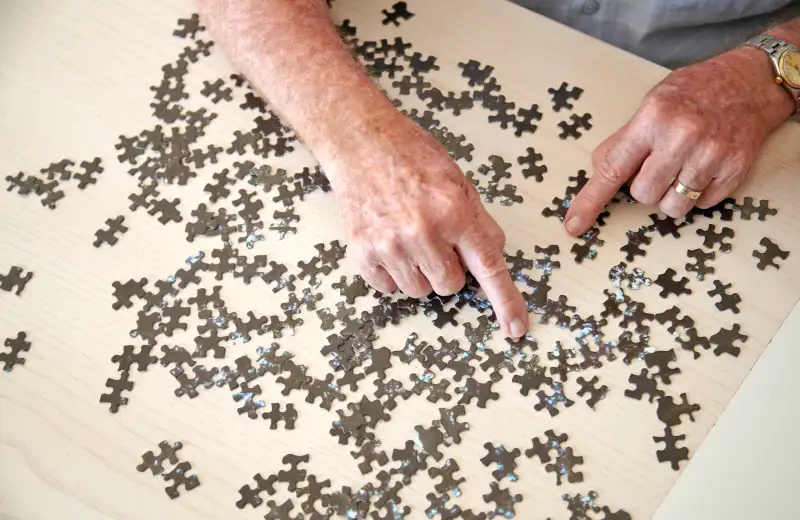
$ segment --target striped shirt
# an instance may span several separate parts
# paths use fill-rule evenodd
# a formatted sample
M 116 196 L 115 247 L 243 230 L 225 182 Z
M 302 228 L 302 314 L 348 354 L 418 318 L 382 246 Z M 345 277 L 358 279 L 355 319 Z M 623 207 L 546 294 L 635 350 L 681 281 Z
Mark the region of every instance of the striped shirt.
M 751 36 L 758 34 L 771 25 L 800 15 L 800 0 L 511 0 L 522 6 L 654 62 L 673 68 L 711 57 L 738 45 Z

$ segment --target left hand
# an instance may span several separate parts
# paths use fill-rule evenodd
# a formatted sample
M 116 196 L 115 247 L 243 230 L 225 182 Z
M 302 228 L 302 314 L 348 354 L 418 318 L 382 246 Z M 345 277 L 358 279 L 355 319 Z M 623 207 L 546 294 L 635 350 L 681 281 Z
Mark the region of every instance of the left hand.
M 678 218 L 689 212 L 695 203 L 701 208 L 713 206 L 732 193 L 747 178 L 759 150 L 769 134 L 788 118 L 793 109 L 791 97 L 771 80 L 775 75 L 768 57 L 758 49 L 741 47 L 707 61 L 674 71 L 648 93 L 632 119 L 598 146 L 593 155 L 594 174 L 573 202 L 564 222 L 569 233 L 578 236 L 593 226 L 597 217 L 622 185 L 635 176 L 630 189 L 632 197 L 642 203 L 656 205 L 668 216 Z M 693 191 L 703 192 L 695 202 L 674 190 L 678 182 Z

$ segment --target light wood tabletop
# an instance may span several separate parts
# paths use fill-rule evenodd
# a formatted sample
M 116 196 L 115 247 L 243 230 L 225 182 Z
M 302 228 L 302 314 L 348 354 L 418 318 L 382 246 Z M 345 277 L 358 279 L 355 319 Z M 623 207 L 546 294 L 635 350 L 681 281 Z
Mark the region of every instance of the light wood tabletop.
M 676 225 L 619 195 L 596 238 L 575 240 L 562 231 L 558 208 L 591 169 L 590 151 L 632 115 L 643 95 L 669 71 L 500 0 L 408 1 L 413 17 L 383 24 L 393 1 L 335 0 L 331 14 L 359 56 L 372 64 L 385 91 L 443 141 L 478 186 L 489 210 L 506 231 L 510 266 L 530 304 L 532 324 L 528 340 L 511 346 L 491 326 L 481 293 L 467 290 L 452 299 L 416 301 L 364 291 L 335 245 L 346 243 L 333 200 L 310 152 L 276 122 L 227 62 L 207 31 L 190 32 L 191 1 L 7 1 L 0 10 L 0 178 L 9 191 L 0 191 L 0 342 L 8 372 L 0 375 L 0 519 L 296 518 L 363 514 L 368 503 L 378 519 L 401 518 L 390 506 L 411 508 L 407 518 L 453 518 L 457 510 L 526 519 L 650 518 L 800 296 L 800 190 L 798 186 L 800 125 L 786 124 L 768 142 L 751 179 L 728 204 Z M 484 105 L 499 93 L 461 74 L 469 60 L 478 61 L 513 107 L 509 117 Z M 180 481 L 187 462 L 200 485 L 170 500 L 164 474 Z M 137 470 L 146 451 L 159 458 L 161 441 L 182 443 L 175 459 Z M 549 91 L 565 83 L 583 92 L 556 112 Z M 260 505 L 238 503 L 258 473 L 264 478 Z M 758 267 L 765 236 L 789 255 Z M 714 270 L 699 279 L 688 252 L 696 250 Z M 308 456 L 299 473 L 283 462 L 286 455 Z M 716 242 L 697 233 L 710 227 L 729 236 Z M 134 383 L 119 396 L 106 385 L 120 380 Z M 127 231 L 104 234 L 118 216 Z M 653 439 L 674 436 L 673 449 Z M 524 117 L 537 104 L 541 120 Z M 731 286 L 714 297 L 715 283 Z M 398 50 L 397 36 L 412 47 Z

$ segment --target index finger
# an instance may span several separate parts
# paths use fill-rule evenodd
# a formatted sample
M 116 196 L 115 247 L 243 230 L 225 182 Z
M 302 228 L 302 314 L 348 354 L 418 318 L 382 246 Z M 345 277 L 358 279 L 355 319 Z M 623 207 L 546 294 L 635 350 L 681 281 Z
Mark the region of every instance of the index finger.
M 572 203 L 565 219 L 565 226 L 568 232 L 574 236 L 578 236 L 590 229 L 606 205 L 628 179 L 638 172 L 652 149 L 640 133 L 631 130 L 630 126 L 626 124 L 597 147 L 592 156 L 594 173 Z
M 519 338 L 527 332 L 529 325 L 529 319 L 527 308 L 520 292 L 514 284 L 508 271 L 506 263 L 501 250 L 482 232 L 475 228 L 463 236 L 456 248 L 464 263 L 483 289 L 489 299 L 496 314 L 498 322 L 506 335 L 513 338 Z

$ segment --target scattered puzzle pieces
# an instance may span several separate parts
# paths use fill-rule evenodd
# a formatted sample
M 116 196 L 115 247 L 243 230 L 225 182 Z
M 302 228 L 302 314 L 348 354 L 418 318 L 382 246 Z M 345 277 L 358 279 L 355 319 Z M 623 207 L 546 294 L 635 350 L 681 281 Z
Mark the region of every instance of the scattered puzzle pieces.
M 182 485 L 187 492 L 199 486 L 200 482 L 196 475 L 187 475 L 192 468 L 191 464 L 187 462 L 181 462 L 171 471 L 163 475 L 164 481 L 171 481 L 174 483 L 164 489 L 166 493 L 172 500 L 180 496 L 179 487 Z
M 606 385 L 596 386 L 599 381 L 599 377 L 595 375 L 588 381 L 581 376 L 577 377 L 577 382 L 581 387 L 577 394 L 580 397 L 586 394 L 590 394 L 586 402 L 589 407 L 594 410 L 597 403 L 601 400 L 605 398 L 610 388 Z
M 142 455 L 142 463 L 137 466 L 138 472 L 144 472 L 150 469 L 153 475 L 161 475 L 164 471 L 164 463 L 167 461 L 174 465 L 179 463 L 177 453 L 182 447 L 182 442 L 176 442 L 171 444 L 167 441 L 161 441 L 158 446 L 161 452 L 156 456 L 151 450 Z
M 548 171 L 547 166 L 543 164 L 539 164 L 543 159 L 542 154 L 536 152 L 535 148 L 529 147 L 526 150 L 526 155 L 518 157 L 517 161 L 519 165 L 526 165 L 522 170 L 522 174 L 525 179 L 533 177 L 536 182 L 542 182 L 544 178 L 544 174 Z
M 115 414 L 121 406 L 128 404 L 128 398 L 121 395 L 125 391 L 130 391 L 133 389 L 134 383 L 129 380 L 129 371 L 125 371 L 120 374 L 120 379 L 107 378 L 106 387 L 110 388 L 111 392 L 107 394 L 102 394 L 99 403 L 108 403 L 110 412 Z
M 728 354 L 734 357 L 738 357 L 742 349 L 734 343 L 739 342 L 745 343 L 749 337 L 740 333 L 740 325 L 735 323 L 731 329 L 720 328 L 718 332 L 710 337 L 708 341 L 715 346 L 713 352 L 717 357 L 724 353 Z
M 624 395 L 632 399 L 641 400 L 644 395 L 648 394 L 648 401 L 652 403 L 656 399 L 665 395 L 664 391 L 658 389 L 658 385 L 657 380 L 653 377 L 648 375 L 648 369 L 642 369 L 639 375 L 631 374 L 629 377 L 629 382 L 634 385 L 634 388 L 625 390 Z
M 714 304 L 721 311 L 729 310 L 736 314 L 740 313 L 739 312 L 738 304 L 742 301 L 740 296 L 735 293 L 729 293 L 728 290 L 732 287 L 732 283 L 723 284 L 718 280 L 713 280 L 714 287 L 715 288 L 708 292 L 709 297 L 719 296 L 720 300 Z
M 93 243 L 94 247 L 99 247 L 105 243 L 111 246 L 115 245 L 118 240 L 117 234 L 125 234 L 129 228 L 123 225 L 124 220 L 124 216 L 121 215 L 113 219 L 109 218 L 105 222 L 108 227 L 106 230 L 101 229 L 95 232 L 96 239 Z
M 19 332 L 15 338 L 6 338 L 3 345 L 8 348 L 10 352 L 0 352 L 0 363 L 3 363 L 3 370 L 6 372 L 11 372 L 16 365 L 24 365 L 26 360 L 19 355 L 23 352 L 28 352 L 31 346 L 31 342 L 27 341 L 27 334 L 24 332 Z
M 275 475 L 271 475 L 266 479 L 261 476 L 261 474 L 257 474 L 253 477 L 256 483 L 256 487 L 252 488 L 248 485 L 243 485 L 239 490 L 240 498 L 236 503 L 237 508 L 242 509 L 249 505 L 254 508 L 262 504 L 263 500 L 260 496 L 261 493 L 266 491 L 269 495 L 274 495 L 276 492 L 274 485 L 277 481 L 278 477 Z
M 574 108 L 572 103 L 568 102 L 571 100 L 578 100 L 583 93 L 583 89 L 576 87 L 569 88 L 569 84 L 564 81 L 558 89 L 553 88 L 549 88 L 548 92 L 552 97 L 553 111 L 558 112 L 563 108 L 570 110 Z
M 16 295 L 20 295 L 25 288 L 27 284 L 33 277 L 33 272 L 29 272 L 23 275 L 23 268 L 16 266 L 12 266 L 7 275 L 0 274 L 0 290 L 8 292 L 15 292 Z
M 736 204 L 735 207 L 739 210 L 741 218 L 744 220 L 750 220 L 752 215 L 755 214 L 760 221 L 765 221 L 767 216 L 773 216 L 777 214 L 777 210 L 769 207 L 769 200 L 761 200 L 757 206 L 753 204 L 753 197 L 745 197 L 742 204 Z
M 656 452 L 658 462 L 669 462 L 673 470 L 678 471 L 680 467 L 680 462 L 684 460 L 689 460 L 689 450 L 685 447 L 678 447 L 677 443 L 686 439 L 686 434 L 674 435 L 670 427 L 666 427 L 664 431 L 664 435 L 660 437 L 654 435 L 653 440 L 657 443 L 664 443 L 664 448 Z
M 282 461 L 290 467 L 241 489 L 238 508 L 263 506 L 262 494 L 274 495 L 277 482 L 306 500 L 295 515 L 293 499 L 268 500 L 266 518 L 320 520 L 338 512 L 353 517 L 393 520 L 420 512 L 400 507 L 400 491 L 431 459 L 442 460 L 470 431 L 464 418 L 471 406 L 482 408 L 499 399 L 506 377 L 534 402 L 534 409 L 554 416 L 574 404 L 567 393 L 576 392 L 592 409 L 610 392 L 595 371 L 620 358 L 629 365 L 642 361 L 647 368 L 629 376 L 628 398 L 657 402 L 656 415 L 666 427 L 657 459 L 677 469 L 688 453 L 671 429 L 701 408 L 679 390 L 680 402 L 659 388 L 680 372 L 675 351 L 650 342 L 648 323 L 655 318 L 694 357 L 714 346 L 714 354 L 738 356 L 744 337 L 737 324 L 708 338 L 698 335 L 693 319 L 676 306 L 652 315 L 623 292 L 651 285 L 643 270 L 619 264 L 608 275 L 617 291 L 606 291 L 599 320 L 591 301 L 561 294 L 570 276 L 557 244 L 507 256 L 511 277 L 523 287 L 529 311 L 540 315 L 540 324 L 563 328 L 555 349 L 539 359 L 536 339 L 503 343 L 490 303 L 473 278 L 459 294 L 415 299 L 372 293 L 363 278 L 338 270 L 346 248 L 337 242 L 316 245 L 317 256 L 282 257 L 280 247 L 274 253 L 286 266 L 247 250 L 265 246 L 264 227 L 274 232 L 293 253 L 303 205 L 331 190 L 324 171 L 312 163 L 294 173 L 256 162 L 293 151 L 294 135 L 241 75 L 186 82 L 189 66 L 209 54 L 212 43 L 196 39 L 204 29 L 197 15 L 181 20 L 174 34 L 188 42 L 177 60 L 164 66 L 162 82 L 152 87 L 154 115 L 161 123 L 130 137 L 120 135 L 118 159 L 140 183 L 129 199 L 131 212 L 142 206 L 163 224 L 182 221 L 178 199 L 160 198 L 196 177 L 209 179 L 185 229 L 187 240 L 212 243 L 209 265 L 200 251 L 193 262 L 149 288 L 147 278 L 114 283 L 112 309 L 130 309 L 138 318 L 131 336 L 138 340 L 111 358 L 120 379 L 108 379 L 101 400 L 114 412 L 127 403 L 134 365 L 141 373 L 158 361 L 151 351 L 172 334 L 185 347 L 163 345 L 161 362 L 181 385 L 175 394 L 197 397 L 201 386 L 209 390 L 228 387 L 239 405 L 238 413 L 253 419 L 252 426 L 293 429 L 299 413 L 292 402 L 262 402 L 255 399 L 276 383 L 283 396 L 303 397 L 315 413 L 334 410 L 339 417 L 330 432 L 342 444 L 356 444 L 351 453 L 363 475 L 379 472 L 362 487 L 326 493 L 330 480 L 319 481 L 300 467 L 309 456 L 286 455 Z M 457 117 L 479 104 L 502 129 L 512 128 L 517 137 L 536 132 L 543 113 L 530 100 L 507 100 L 490 66 L 472 59 L 458 64 L 471 90 L 459 92 L 436 86 L 437 57 L 408 52 L 412 45 L 400 39 L 362 40 L 348 19 L 337 28 L 372 76 L 389 80 L 400 96 L 415 96 L 434 111 L 404 111 L 438 140 L 457 161 L 470 162 L 476 147 L 435 120 Z M 736 208 L 744 221 L 776 215 L 768 202 L 746 198 L 740 206 L 729 199 L 709 210 L 695 210 L 683 221 L 651 215 L 652 224 L 628 231 L 623 251 L 628 262 L 645 255 L 652 238 L 680 238 L 681 230 L 701 216 L 728 221 Z M 514 504 L 523 499 L 494 483 L 484 500 L 495 505 L 488 513 L 474 513 L 447 502 L 460 495 L 463 482 L 455 457 L 427 470 L 436 483 L 428 516 L 471 520 L 514 516 Z M 298 361 L 320 345 L 295 358 L 276 345 L 258 348 L 255 364 L 245 354 L 226 366 L 204 368 L 196 358 L 223 359 L 235 348 L 245 348 L 266 332 L 280 338 L 307 331 L 299 325 L 314 310 L 327 339 L 321 351 L 330 365 L 307 367 Z M 41 170 L 42 176 L 8 176 L 9 190 L 40 196 L 44 205 L 54 206 L 63 195 L 58 187 L 76 180 L 80 190 L 96 182 L 103 169 L 99 159 L 80 162 L 81 173 L 68 158 Z M 376 426 L 384 424 L 397 407 L 426 405 L 418 395 L 433 403 L 456 402 L 428 426 L 416 425 L 412 439 L 389 457 L 381 448 Z M 523 202 L 512 182 L 521 172 L 500 155 L 488 155 L 486 163 L 466 175 L 485 201 L 509 205 Z M 567 437 L 548 430 L 525 455 L 539 458 L 557 484 L 582 482 L 582 458 L 563 445 Z M 217 114 L 188 105 L 198 92 L 207 106 L 235 102 L 256 128 L 233 131 L 226 151 L 213 144 L 195 145 Z M 174 483 L 165 490 L 171 498 L 200 484 L 189 464 L 176 459 L 180 443 L 160 443 L 161 454 L 146 453 L 139 470 L 162 474 L 166 460 L 177 466 L 162 477 Z M 198 287 L 213 276 L 259 291 L 288 289 L 286 297 L 271 302 L 282 311 L 237 309 L 222 299 L 219 286 Z M 576 139 L 592 128 L 592 115 L 571 112 L 584 90 L 565 83 L 549 90 L 554 113 L 566 108 L 568 119 L 559 123 L 561 139 Z M 697 233 L 705 238 L 704 248 L 691 250 L 686 268 L 700 279 L 714 272 L 715 249 L 729 252 L 733 230 L 710 227 Z M 482 464 L 493 467 L 493 478 L 514 480 L 519 451 L 486 441 Z M 605 520 L 630 520 L 630 514 L 598 505 L 593 491 L 563 497 L 575 519 L 603 513 Z M 588 181 L 586 170 L 579 170 L 542 214 L 563 220 L 575 196 Z M 380 331 L 406 319 L 416 326 L 443 329 L 438 342 L 419 328 L 398 351 Z M 571 250 L 577 263 L 596 257 L 607 211 Z M 663 264 L 665 271 L 654 280 L 663 298 L 690 295 L 689 280 Z M 548 169 L 541 154 L 531 147 L 517 159 L 523 178 L 543 182 Z M 121 215 L 96 232 L 95 246 L 115 244 L 127 228 Z M 740 298 L 719 281 L 713 281 L 717 308 L 737 313 Z M 761 271 L 789 255 L 765 237 L 764 252 L 753 251 Z M 404 1 L 383 10 L 383 25 L 399 26 L 414 16 Z M 19 294 L 32 275 L 13 270 L 0 278 L 1 289 Z M 18 355 L 30 347 L 22 332 L 0 359 L 11 365 L 25 363 Z M 201 170 L 222 154 L 250 155 L 215 173 Z M 605 318 L 622 318 L 621 335 Z M 405 374 L 394 371 L 400 363 L 411 367 Z M 185 289 L 193 283 L 196 288 L 186 301 Z M 574 386 L 570 372 L 582 372 Z M 200 324 L 194 333 L 195 311 Z
M 456 478 L 454 474 L 460 469 L 456 461 L 452 459 L 446 459 L 443 463 L 441 467 L 432 467 L 428 468 L 428 475 L 433 479 L 439 478 L 441 479 L 434 487 L 435 491 L 440 494 L 450 494 L 458 497 L 461 493 L 459 486 L 460 484 L 466 481 L 464 477 Z
M 692 294 L 692 290 L 686 287 L 689 281 L 685 276 L 678 280 L 675 279 L 676 271 L 669 267 L 665 272 L 661 274 L 656 278 L 655 283 L 663 288 L 658 295 L 663 298 L 667 298 L 671 295 L 680 296 L 684 294 L 688 295 Z
M 726 253 L 731 251 L 731 243 L 724 241 L 727 239 L 731 239 L 734 237 L 734 233 L 733 229 L 727 227 L 723 227 L 720 232 L 716 232 L 716 226 L 710 223 L 707 229 L 698 229 L 697 234 L 704 237 L 703 246 L 712 250 L 717 246 L 720 252 Z
M 760 242 L 760 245 L 766 249 L 762 253 L 757 250 L 753 251 L 752 256 L 758 259 L 757 268 L 763 271 L 770 266 L 780 269 L 780 265 L 776 261 L 776 259 L 786 260 L 790 253 L 787 251 L 783 251 L 778 245 L 765 236 Z
M 559 136 L 560 139 L 564 140 L 569 138 L 578 139 L 582 136 L 581 130 L 590 130 L 593 126 L 591 123 L 592 115 L 588 113 L 581 116 L 574 114 L 570 115 L 570 122 L 564 121 L 558 123 L 558 125 L 561 129 Z
M 513 518 L 515 513 L 515 504 L 524 500 L 521 494 L 512 495 L 508 489 L 500 489 L 498 482 L 490 482 L 491 491 L 487 494 L 483 496 L 483 500 L 487 503 L 495 503 L 493 511 L 488 515 L 491 517 L 496 517 Z
M 408 11 L 407 1 L 400 1 L 392 5 L 392 11 L 382 10 L 384 17 L 382 21 L 383 25 L 394 24 L 395 26 L 399 26 L 401 21 L 410 19 L 415 15 Z
M 499 481 L 507 477 L 511 482 L 516 481 L 518 477 L 513 473 L 517 466 L 516 460 L 521 453 L 519 449 L 508 450 L 501 444 L 495 447 L 492 443 L 488 442 L 483 445 L 488 453 L 484 457 L 480 459 L 484 466 L 488 466 L 495 462 L 496 468 L 492 473 L 493 477 Z
M 695 272 L 697 280 L 703 281 L 706 274 L 714 274 L 715 268 L 706 263 L 710 260 L 714 260 L 716 256 L 716 251 L 711 251 L 707 252 L 702 249 L 696 249 L 687 251 L 687 256 L 695 260 L 695 264 L 689 263 L 685 264 L 685 268 L 687 272 Z
M 672 396 L 661 397 L 658 401 L 657 418 L 668 427 L 676 426 L 682 424 L 682 416 L 687 415 L 692 423 L 695 421 L 693 414 L 700 410 L 700 406 L 696 404 L 691 404 L 687 402 L 687 393 L 681 393 L 681 403 L 675 403 Z

